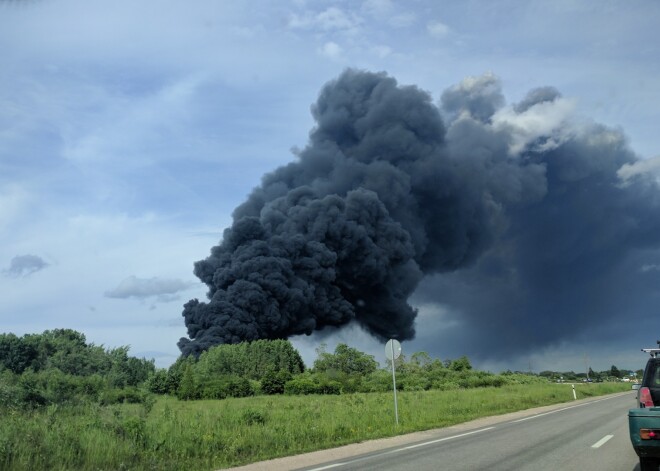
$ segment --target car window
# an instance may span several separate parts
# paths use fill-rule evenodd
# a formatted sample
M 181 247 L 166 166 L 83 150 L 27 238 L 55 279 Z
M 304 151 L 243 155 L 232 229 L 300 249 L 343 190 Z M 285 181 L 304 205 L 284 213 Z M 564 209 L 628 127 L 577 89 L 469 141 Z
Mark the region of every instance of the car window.
M 647 369 L 645 373 L 645 386 L 650 387 L 660 387 L 660 368 L 658 368 L 658 362 L 652 360 L 648 362 Z

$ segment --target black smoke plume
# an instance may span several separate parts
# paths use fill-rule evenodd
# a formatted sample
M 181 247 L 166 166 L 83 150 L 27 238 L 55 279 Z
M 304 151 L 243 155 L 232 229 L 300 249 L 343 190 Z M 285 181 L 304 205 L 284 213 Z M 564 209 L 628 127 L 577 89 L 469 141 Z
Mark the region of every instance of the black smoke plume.
M 213 345 L 259 339 L 276 339 L 355 322 L 377 338 L 413 339 L 417 311 L 408 303 L 411 297 L 449 306 L 482 342 L 495 350 L 505 337 L 509 350 L 526 348 L 533 342 L 550 343 L 562 336 L 557 320 L 569 319 L 571 328 L 584 329 L 588 316 L 579 314 L 606 301 L 588 301 L 618 281 L 617 269 L 632 251 L 659 247 L 659 194 L 656 182 L 643 172 L 624 178 L 619 169 L 638 164 L 620 132 L 587 123 L 573 123 L 562 116 L 568 104 L 553 87 L 536 88 L 520 103 L 506 109 L 498 79 L 491 75 L 468 79 L 442 93 L 440 108 L 433 103 L 429 94 L 413 86 L 402 86 L 385 74 L 348 70 L 323 88 L 312 112 L 316 122 L 307 146 L 296 154 L 297 160 L 265 176 L 261 184 L 233 214 L 233 223 L 207 259 L 195 263 L 195 274 L 209 287 L 208 302 L 188 301 L 183 312 L 189 335 L 178 342 L 183 354 L 197 354 Z

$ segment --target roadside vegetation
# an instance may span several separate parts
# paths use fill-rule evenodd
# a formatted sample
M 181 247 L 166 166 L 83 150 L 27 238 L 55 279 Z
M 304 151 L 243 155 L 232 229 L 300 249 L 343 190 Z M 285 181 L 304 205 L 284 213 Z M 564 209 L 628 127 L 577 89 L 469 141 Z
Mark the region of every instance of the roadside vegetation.
M 110 350 L 87 344 L 83 334 L 66 329 L 19 337 L 9 334 L 0 334 L 0 470 L 142 470 L 215 469 L 393 435 L 447 426 L 480 417 L 573 400 L 572 388 L 551 376 L 509 371 L 498 374 L 474 370 L 467 357 L 442 361 L 422 352 L 397 360 L 397 382 L 400 425 L 394 423 L 391 369 L 381 367 L 373 357 L 341 343 L 331 354 L 321 345 L 312 368 L 306 369 L 297 351 L 287 341 L 279 340 L 217 346 L 195 358 L 181 358 L 168 369 L 156 369 L 152 361 L 130 357 L 127 347 Z M 577 399 L 630 389 L 630 385 L 617 381 L 584 383 L 576 376 Z M 569 378 L 565 371 L 558 376 Z

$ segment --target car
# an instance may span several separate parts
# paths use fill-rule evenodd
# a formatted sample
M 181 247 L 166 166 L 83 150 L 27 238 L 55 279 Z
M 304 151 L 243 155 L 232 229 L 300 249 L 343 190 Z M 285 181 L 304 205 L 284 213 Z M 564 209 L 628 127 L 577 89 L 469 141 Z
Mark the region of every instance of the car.
M 633 384 L 632 388 L 637 390 L 638 403 L 640 408 L 660 406 L 660 348 L 655 349 L 641 349 L 651 355 L 647 362 L 644 372 L 641 384 L 637 385 Z M 657 344 L 660 346 L 660 340 Z
M 641 384 L 632 384 L 632 390 L 637 389 L 636 408 L 630 409 L 628 414 L 630 439 L 634 449 L 640 460 L 640 471 L 657 471 L 660 466 L 660 341 L 658 341 L 658 348 L 644 349 L 641 350 L 651 355 L 647 362 Z

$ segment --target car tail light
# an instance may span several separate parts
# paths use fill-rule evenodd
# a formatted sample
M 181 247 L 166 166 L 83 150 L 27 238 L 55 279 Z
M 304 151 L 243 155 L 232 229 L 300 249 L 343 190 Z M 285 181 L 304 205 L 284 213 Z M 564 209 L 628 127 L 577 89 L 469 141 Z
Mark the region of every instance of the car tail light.
M 651 395 L 650 389 L 647 387 L 642 387 L 639 391 L 639 401 L 641 406 L 642 404 L 642 407 L 654 407 L 654 404 Z
M 656 440 L 660 439 L 660 434 L 658 430 L 648 429 L 640 429 L 640 438 L 643 440 Z

